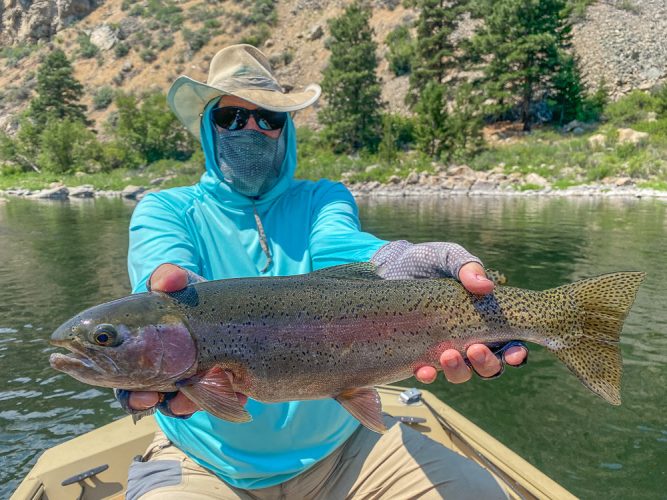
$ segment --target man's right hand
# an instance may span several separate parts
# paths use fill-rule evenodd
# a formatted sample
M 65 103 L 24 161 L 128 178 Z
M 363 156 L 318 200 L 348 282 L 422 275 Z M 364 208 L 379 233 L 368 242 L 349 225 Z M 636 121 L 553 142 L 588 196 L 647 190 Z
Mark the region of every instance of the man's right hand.
M 150 289 L 152 291 L 174 292 L 183 289 L 188 285 L 188 272 L 184 269 L 173 264 L 162 264 L 154 271 L 149 279 Z M 131 391 L 128 401 L 130 409 L 137 411 L 147 410 L 156 406 L 163 398 L 163 394 L 153 391 Z M 169 401 L 169 409 L 175 415 L 183 417 L 188 417 L 200 409 L 197 405 L 180 392 L 176 396 Z

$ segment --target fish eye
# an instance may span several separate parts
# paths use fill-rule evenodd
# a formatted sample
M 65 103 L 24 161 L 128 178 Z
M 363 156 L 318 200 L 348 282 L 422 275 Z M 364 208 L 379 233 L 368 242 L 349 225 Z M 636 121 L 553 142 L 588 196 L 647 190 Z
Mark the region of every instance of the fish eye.
M 117 345 L 117 341 L 119 337 L 117 332 L 113 325 L 107 324 L 103 324 L 96 326 L 91 336 L 94 343 L 100 346 L 112 346 Z

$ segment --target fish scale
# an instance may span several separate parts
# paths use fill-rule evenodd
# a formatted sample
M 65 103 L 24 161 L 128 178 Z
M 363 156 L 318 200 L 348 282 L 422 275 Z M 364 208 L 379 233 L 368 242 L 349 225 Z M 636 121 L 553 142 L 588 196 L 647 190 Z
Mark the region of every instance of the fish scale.
M 136 295 L 91 308 L 61 326 L 52 336 L 52 343 L 70 348 L 74 355 L 52 354 L 51 365 L 87 383 L 133 390 L 182 391 L 197 404 L 218 417 L 240 422 L 251 419 L 236 397 L 239 392 L 262 402 L 334 398 L 372 430 L 383 431 L 379 400 L 372 386 L 400 381 L 411 376 L 422 365 L 438 367 L 442 351 L 452 348 L 464 354 L 470 344 L 520 340 L 540 344 L 557 356 L 591 390 L 612 404 L 620 404 L 621 360 L 618 335 L 645 274 L 636 272 L 608 274 L 541 292 L 500 286 L 490 295 L 474 296 L 453 279 L 382 280 L 371 263 L 332 267 L 305 275 L 265 278 L 241 278 L 198 283 L 172 294 L 154 292 Z M 100 331 L 107 345 L 99 345 Z

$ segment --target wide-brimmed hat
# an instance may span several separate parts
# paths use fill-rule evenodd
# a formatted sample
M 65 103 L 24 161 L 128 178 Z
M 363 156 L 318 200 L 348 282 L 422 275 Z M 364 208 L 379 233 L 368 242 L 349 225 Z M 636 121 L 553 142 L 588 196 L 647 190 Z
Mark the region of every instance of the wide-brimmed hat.
M 303 91 L 286 93 L 276 78 L 265 55 L 255 47 L 245 44 L 238 44 L 221 49 L 211 60 L 207 82 L 200 82 L 185 76 L 180 76 L 172 85 L 167 96 L 169 105 L 179 120 L 195 137 L 199 138 L 201 115 L 207 103 L 213 99 L 222 95 L 232 95 L 248 101 L 268 110 L 290 112 L 305 108 L 316 102 L 322 92 L 318 84 L 310 84 Z

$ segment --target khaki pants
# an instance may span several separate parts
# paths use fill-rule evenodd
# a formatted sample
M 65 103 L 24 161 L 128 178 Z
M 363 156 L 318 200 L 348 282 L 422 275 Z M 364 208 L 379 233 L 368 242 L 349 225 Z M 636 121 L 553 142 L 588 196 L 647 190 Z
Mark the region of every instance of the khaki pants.
M 198 500 L 221 499 L 412 499 L 506 499 L 507 495 L 488 472 L 473 462 L 459 455 L 393 419 L 387 418 L 388 431 L 381 435 L 360 427 L 342 447 L 298 476 L 276 486 L 261 489 L 245 490 L 232 487 L 190 459 L 159 432 L 144 457 L 145 462 L 136 462 L 131 466 L 127 500 Z

